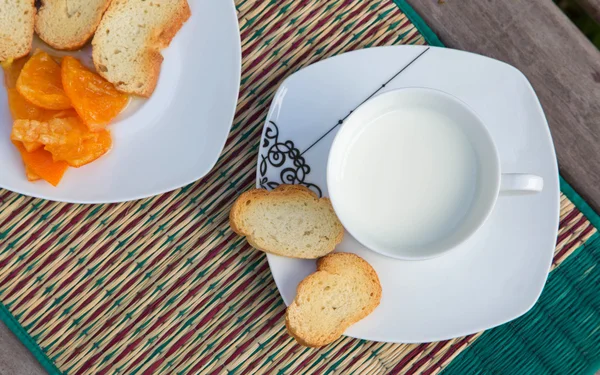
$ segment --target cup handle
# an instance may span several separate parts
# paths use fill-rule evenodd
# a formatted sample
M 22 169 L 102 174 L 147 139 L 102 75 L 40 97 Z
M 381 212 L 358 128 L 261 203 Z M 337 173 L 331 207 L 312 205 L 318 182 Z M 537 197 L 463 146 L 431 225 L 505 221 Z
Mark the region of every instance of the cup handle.
M 504 173 L 501 175 L 500 192 L 501 195 L 521 195 L 534 194 L 543 190 L 543 179 L 542 177 L 530 174 L 514 173 Z

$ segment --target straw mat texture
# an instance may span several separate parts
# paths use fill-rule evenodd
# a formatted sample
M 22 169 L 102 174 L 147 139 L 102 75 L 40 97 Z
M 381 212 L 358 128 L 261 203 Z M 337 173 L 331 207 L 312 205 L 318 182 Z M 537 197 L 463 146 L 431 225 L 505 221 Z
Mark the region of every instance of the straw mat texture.
M 394 345 L 344 338 L 322 349 L 303 348 L 286 334 L 283 319 L 285 307 L 272 280 L 265 257 L 232 232 L 227 221 L 230 206 L 239 193 L 254 186 L 259 138 L 270 99 L 283 79 L 301 68 L 335 54 L 372 46 L 402 44 L 424 44 L 426 40 L 392 1 L 279 1 L 237 0 L 243 54 L 241 89 L 234 125 L 222 155 L 213 171 L 196 183 L 151 199 L 119 204 L 83 206 L 39 200 L 0 190 L 0 302 L 0 316 L 32 351 L 49 372 L 71 374 L 223 374 L 400 373 L 436 373 L 479 336 L 475 335 L 438 343 L 415 345 Z M 591 224 L 564 195 L 561 204 L 561 226 L 555 261 L 556 266 L 597 231 Z

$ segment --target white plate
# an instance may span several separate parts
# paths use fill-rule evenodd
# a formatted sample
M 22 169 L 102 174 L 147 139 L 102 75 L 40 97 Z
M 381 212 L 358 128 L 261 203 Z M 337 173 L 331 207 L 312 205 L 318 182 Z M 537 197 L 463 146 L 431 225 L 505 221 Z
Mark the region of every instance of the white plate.
M 327 197 L 326 166 L 328 153 L 339 124 L 358 105 L 373 94 L 401 87 L 430 87 L 448 92 L 469 104 L 481 117 L 497 144 L 503 172 L 531 172 L 544 178 L 544 190 L 540 195 L 501 197 L 488 221 L 471 239 L 449 254 L 427 261 L 403 261 L 385 257 L 365 248 L 347 234 L 337 251 L 356 252 L 374 266 L 382 282 L 383 294 L 380 306 L 368 317 L 348 329 L 347 335 L 368 340 L 410 343 L 437 341 L 470 334 L 493 327 L 520 316 L 531 308 L 540 295 L 550 267 L 558 228 L 559 208 L 558 168 L 550 132 L 540 104 L 529 82 L 518 70 L 504 63 L 477 55 L 449 49 L 418 46 L 400 46 L 368 49 L 347 53 L 309 66 L 286 79 L 276 93 L 267 118 L 258 161 L 257 186 L 271 188 L 280 183 L 302 183 Z M 274 278 L 286 304 L 293 300 L 298 282 L 315 270 L 315 262 L 267 255 Z
M 0 187 L 31 196 L 60 201 L 79 203 L 101 203 L 127 201 L 154 195 L 175 189 L 197 180 L 210 171 L 217 161 L 227 138 L 235 111 L 240 80 L 241 60 L 240 36 L 233 0 L 191 0 L 190 4 L 192 15 L 175 37 L 169 47 L 163 51 L 164 59 L 157 88 L 149 100 L 135 100 L 110 128 L 113 135 L 113 149 L 99 160 L 78 169 L 70 168 L 57 188 L 43 181 L 32 183 L 27 181 L 19 154 L 9 139 L 12 123 L 4 87 L 0 91 Z

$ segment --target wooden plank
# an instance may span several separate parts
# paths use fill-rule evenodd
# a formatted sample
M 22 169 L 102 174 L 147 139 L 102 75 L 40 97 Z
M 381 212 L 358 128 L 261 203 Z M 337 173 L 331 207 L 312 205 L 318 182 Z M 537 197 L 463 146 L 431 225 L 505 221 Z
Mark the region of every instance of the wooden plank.
M 436 0 L 407 0 L 448 47 L 470 51 L 495 58 L 514 65 L 527 76 L 539 97 L 548 119 L 557 152 L 561 174 L 584 198 L 596 211 L 600 213 L 600 53 L 553 3 L 547 0 L 475 1 L 447 0 L 441 4 Z
M 46 372 L 25 346 L 16 338 L 4 323 L 0 322 L 0 375 L 44 375 Z
M 580 5 L 588 14 L 592 18 L 596 21 L 600 23 L 600 0 L 576 0 Z

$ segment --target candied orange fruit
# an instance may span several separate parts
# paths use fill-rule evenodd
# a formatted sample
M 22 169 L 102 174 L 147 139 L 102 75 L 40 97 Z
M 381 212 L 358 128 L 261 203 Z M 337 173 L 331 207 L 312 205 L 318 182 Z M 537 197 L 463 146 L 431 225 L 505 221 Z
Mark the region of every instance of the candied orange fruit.
M 13 141 L 14 144 L 20 152 L 26 168 L 28 179 L 42 178 L 54 186 L 58 185 L 68 167 L 67 163 L 63 161 L 54 161 L 51 153 L 43 149 L 39 149 L 32 152 L 27 151 L 20 142 Z M 28 173 L 32 173 L 31 177 Z
M 111 148 L 112 142 L 109 130 L 103 130 L 96 132 L 91 132 L 82 137 L 77 147 L 73 147 L 73 145 L 46 145 L 45 150 L 49 151 L 55 160 L 59 160 L 66 161 L 71 167 L 80 167 L 97 159 L 106 153 Z
M 79 131 L 70 122 L 63 119 L 53 119 L 49 121 L 25 120 L 14 120 L 11 136 L 11 140 L 31 143 L 36 142 L 43 145 L 52 144 L 63 144 L 74 143 L 73 139 L 79 135 L 74 133 Z
M 113 84 L 89 70 L 76 59 L 70 56 L 63 57 L 61 70 L 62 74 L 62 83 L 65 91 L 70 99 L 73 106 L 83 121 L 91 131 L 98 131 L 104 129 L 126 106 L 128 102 L 128 96 L 116 90 Z
M 33 172 L 30 167 L 26 166 L 25 165 L 25 170 L 27 179 L 30 181 L 36 181 L 41 179 L 38 175 Z
M 9 109 L 14 120 L 21 119 L 25 119 L 42 121 L 46 121 L 55 118 L 61 118 L 78 116 L 74 109 L 58 110 L 49 110 L 37 106 L 27 100 L 14 88 L 10 88 L 7 90 L 8 94 Z
M 45 150 L 51 153 L 55 161 L 66 161 L 70 166 L 79 167 L 95 160 L 107 152 L 110 148 L 112 144 L 110 133 L 106 130 L 96 132 L 92 132 L 76 117 L 70 117 L 66 118 L 56 118 L 43 122 L 32 120 L 15 120 L 11 134 L 11 139 L 14 141 L 43 144 Z
M 13 119 L 30 119 L 41 120 L 44 116 L 43 114 L 45 110 L 35 105 L 27 100 L 18 92 L 16 88 L 7 89 L 9 108 L 11 112 Z
M 0 62 L 4 72 L 4 82 L 7 89 L 14 88 L 16 87 L 17 80 L 22 69 L 25 63 L 28 61 L 29 57 L 24 57 L 19 59 L 15 60 Z
M 71 101 L 63 89 L 61 73 L 61 67 L 51 56 L 44 52 L 38 52 L 29 59 L 24 65 L 20 73 L 16 83 L 16 87 L 19 93 L 26 99 L 37 106 L 45 109 L 60 110 L 71 108 Z
M 59 183 L 68 167 L 80 167 L 93 161 L 106 153 L 113 146 L 110 132 L 104 127 L 124 109 L 128 102 L 128 96 L 117 91 L 114 86 L 82 65 L 78 60 L 70 56 L 64 57 L 60 65 L 46 52 L 37 52 L 31 57 L 2 63 L 7 91 L 9 108 L 13 118 L 13 125 L 11 139 L 21 155 L 25 165 L 25 175 L 29 181 L 44 180 L 55 186 Z

